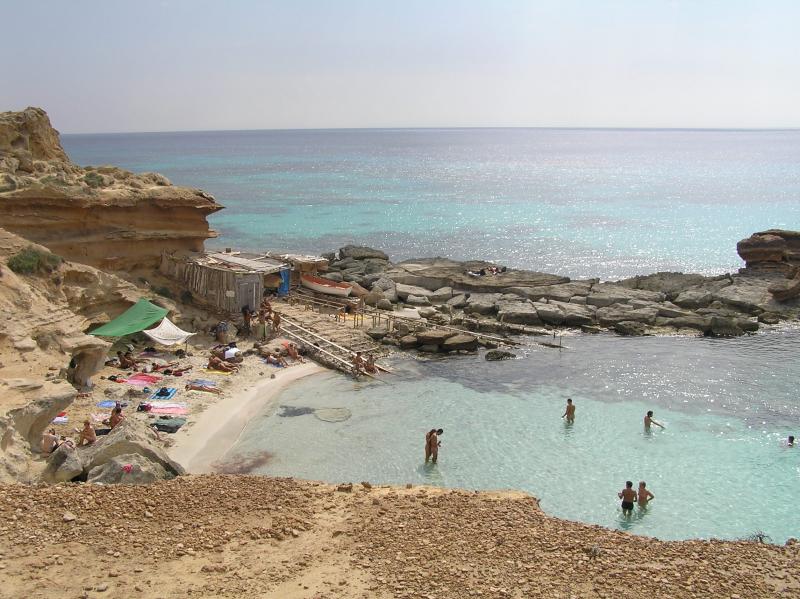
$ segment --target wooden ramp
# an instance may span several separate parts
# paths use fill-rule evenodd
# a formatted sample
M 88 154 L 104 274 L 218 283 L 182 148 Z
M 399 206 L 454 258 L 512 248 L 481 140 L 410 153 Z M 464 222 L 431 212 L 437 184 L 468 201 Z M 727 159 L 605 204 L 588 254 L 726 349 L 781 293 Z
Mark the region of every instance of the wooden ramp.
M 372 374 L 363 372 L 356 375 L 353 368 L 352 359 L 356 352 L 366 353 L 370 348 L 363 348 L 359 345 L 352 347 L 347 347 L 329 339 L 281 313 L 281 327 L 280 334 L 290 338 L 299 343 L 319 353 L 334 367 L 346 373 L 358 376 L 363 375 L 374 378 Z M 389 368 L 375 363 L 376 369 L 383 372 L 392 372 Z

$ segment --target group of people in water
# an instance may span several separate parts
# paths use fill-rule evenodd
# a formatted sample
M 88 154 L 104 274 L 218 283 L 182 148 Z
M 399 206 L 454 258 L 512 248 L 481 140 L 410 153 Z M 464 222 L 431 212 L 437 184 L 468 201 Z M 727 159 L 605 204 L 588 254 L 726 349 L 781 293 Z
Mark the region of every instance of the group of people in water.
M 352 357 L 353 373 L 356 377 L 363 373 L 376 374 L 377 369 L 374 356 L 369 353 L 366 359 L 363 357 L 362 352 L 356 352 Z

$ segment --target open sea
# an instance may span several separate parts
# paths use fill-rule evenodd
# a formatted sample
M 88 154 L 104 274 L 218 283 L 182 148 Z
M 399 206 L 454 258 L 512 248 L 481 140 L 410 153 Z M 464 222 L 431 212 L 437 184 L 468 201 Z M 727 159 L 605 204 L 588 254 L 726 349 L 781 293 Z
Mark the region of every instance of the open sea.
M 399 360 L 382 383 L 358 383 L 334 373 L 306 378 L 280 395 L 277 407 L 254 419 L 226 460 L 255 467 L 258 473 L 332 481 L 432 484 L 478 489 L 522 488 L 536 495 L 547 513 L 662 538 L 742 538 L 761 530 L 777 543 L 800 535 L 800 448 L 782 444 L 790 433 L 800 437 L 800 329 L 787 327 L 735 339 L 623 338 L 607 335 L 565 337 L 561 351 L 530 345 L 513 361 L 487 364 L 481 356 Z M 393 260 L 432 255 L 489 259 L 508 265 L 580 277 L 619 278 L 665 270 L 716 274 L 740 268 L 735 243 L 755 231 L 771 228 L 800 229 L 800 131 L 575 130 L 571 129 L 427 129 L 209 132 L 62 136 L 65 149 L 77 164 L 114 164 L 136 171 L 160 171 L 177 184 L 202 187 L 227 207 L 210 220 L 221 235 L 216 244 L 241 248 L 321 252 L 355 242 L 385 249 Z M 627 480 L 645 480 L 657 499 L 629 520 L 622 518 L 616 494 Z M 424 432 L 434 427 L 444 427 L 439 465 L 423 465 Z M 667 428 L 644 433 L 641 419 L 649 408 Z M 577 403 L 577 421 L 569 426 L 560 419 L 567 396 Z

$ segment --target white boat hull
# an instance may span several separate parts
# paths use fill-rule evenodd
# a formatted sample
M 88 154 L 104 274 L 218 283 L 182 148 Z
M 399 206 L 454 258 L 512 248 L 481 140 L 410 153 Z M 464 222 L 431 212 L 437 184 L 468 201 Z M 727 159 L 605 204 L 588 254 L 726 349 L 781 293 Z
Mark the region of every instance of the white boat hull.
M 340 287 L 317 283 L 302 277 L 301 282 L 302 286 L 320 293 L 341 297 L 348 297 L 352 291 L 352 287 Z

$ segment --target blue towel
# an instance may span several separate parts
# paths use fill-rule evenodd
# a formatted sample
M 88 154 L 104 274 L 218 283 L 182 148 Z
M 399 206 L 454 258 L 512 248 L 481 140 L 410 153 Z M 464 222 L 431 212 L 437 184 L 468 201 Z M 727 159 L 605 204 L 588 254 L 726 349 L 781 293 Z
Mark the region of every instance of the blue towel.
M 106 408 L 112 408 L 116 406 L 116 401 L 110 400 L 103 400 L 105 401 L 98 402 L 96 405 L 97 407 Z
M 173 398 L 177 392 L 177 388 L 167 388 L 170 394 L 166 395 L 159 395 L 160 389 L 156 391 L 149 397 L 149 401 L 167 401 Z

